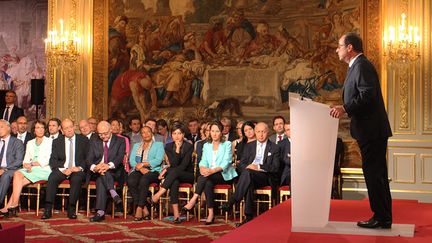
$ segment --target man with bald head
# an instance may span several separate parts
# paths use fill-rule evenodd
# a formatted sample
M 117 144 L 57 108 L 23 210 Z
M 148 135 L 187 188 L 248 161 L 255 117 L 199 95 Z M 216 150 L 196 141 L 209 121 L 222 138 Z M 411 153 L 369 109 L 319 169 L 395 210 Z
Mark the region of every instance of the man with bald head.
M 24 151 L 26 150 L 26 146 L 28 141 L 32 140 L 34 137 L 35 136 L 31 133 L 27 131 L 28 127 L 28 122 L 26 117 L 25 116 L 21 116 L 16 120 L 17 124 L 17 138 L 23 142 L 24 147 Z
M 99 135 L 100 139 L 90 141 L 90 148 L 87 160 L 90 166 L 90 170 L 92 173 L 92 177 L 96 179 L 96 206 L 97 212 L 95 216 L 90 219 L 91 222 L 99 222 L 105 219 L 105 211 L 108 192 L 116 204 L 120 204 L 122 201 L 120 197 L 115 190 L 114 181 L 121 179 L 123 167 L 123 160 L 125 153 L 125 140 L 112 134 L 111 125 L 106 121 L 101 121 L 97 126 L 97 131 Z
M 89 121 L 84 119 L 79 122 L 79 129 L 82 135 L 88 138 L 89 140 L 98 139 L 98 137 L 96 133 L 91 130 L 90 123 L 88 122 Z
M 75 134 L 73 121 L 69 119 L 64 119 L 61 124 L 61 128 L 63 135 L 53 140 L 51 156 L 49 164 L 52 170 L 47 183 L 45 211 L 41 219 L 48 219 L 52 217 L 51 213 L 57 190 L 59 184 L 65 180 L 69 180 L 70 186 L 68 210 L 67 218 L 74 219 L 78 218 L 75 211 L 82 185 L 86 178 L 86 173 L 88 170 L 86 160 L 89 142 L 87 138 L 80 134 Z
M 234 196 L 230 198 L 229 202 L 222 205 L 222 209 L 226 211 L 231 209 L 234 203 L 240 202 L 245 197 L 245 208 L 244 213 L 246 217 L 244 221 L 237 225 L 237 227 L 253 219 L 254 190 L 266 186 L 272 186 L 273 195 L 276 195 L 279 180 L 278 175 L 280 161 L 280 151 L 279 147 L 268 139 L 269 132 L 269 128 L 267 124 L 260 121 L 255 127 L 256 140 L 245 145 L 244 152 L 238 167 L 241 172 Z
M 24 156 L 24 147 L 22 142 L 18 139 L 10 135 L 11 130 L 9 122 L 1 118 L 0 123 L 0 185 L 0 200 L 2 203 L 10 185 L 11 180 L 15 171 L 21 167 Z

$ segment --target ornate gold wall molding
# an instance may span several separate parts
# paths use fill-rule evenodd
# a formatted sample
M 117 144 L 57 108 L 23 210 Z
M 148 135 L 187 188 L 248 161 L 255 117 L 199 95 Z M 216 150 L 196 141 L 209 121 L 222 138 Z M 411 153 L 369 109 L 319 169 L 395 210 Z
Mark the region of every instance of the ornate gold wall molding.
M 366 54 L 368 58 L 375 66 L 379 74 L 381 70 L 382 36 L 381 19 L 380 15 L 381 11 L 381 0 L 368 0 L 365 2 L 363 18 L 365 28 L 367 28 L 363 31 L 364 39 L 367 41 L 364 41 L 365 46 Z
M 108 94 L 106 85 L 108 78 L 108 0 L 94 0 L 93 18 L 94 26 L 95 26 L 93 34 L 93 83 L 92 90 L 93 96 L 92 101 L 93 105 L 92 110 L 92 115 L 100 119 L 107 118 L 108 111 L 107 107 L 108 101 L 107 93 Z
M 432 43 L 431 38 L 432 16 L 432 5 L 430 1 L 424 1 L 424 8 L 423 29 L 422 43 L 424 43 L 422 53 L 422 64 L 423 70 L 421 80 L 421 90 L 420 94 L 422 95 L 421 99 L 421 108 L 422 134 L 428 135 L 432 135 L 432 98 L 431 94 L 432 86 L 432 61 L 431 63 L 432 55 L 431 45 Z

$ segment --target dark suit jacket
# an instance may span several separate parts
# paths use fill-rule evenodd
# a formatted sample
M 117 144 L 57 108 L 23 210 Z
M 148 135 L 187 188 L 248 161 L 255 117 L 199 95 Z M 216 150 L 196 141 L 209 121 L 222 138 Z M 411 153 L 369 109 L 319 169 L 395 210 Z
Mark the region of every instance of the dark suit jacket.
M 18 117 L 23 116 L 24 116 L 24 112 L 23 109 L 20 108 L 15 105 L 14 106 L 10 114 L 8 122 L 9 120 L 10 124 L 11 122 L 16 121 Z M 0 115 L 3 120 L 3 115 L 6 108 L 7 107 L 3 107 L 0 111 Z
M 24 140 L 24 144 L 23 142 L 24 148 L 24 153 L 26 149 L 26 146 L 28 142 L 29 141 L 35 138 L 34 134 L 29 132 L 27 132 L 25 137 Z M 14 134 L 12 136 L 16 137 L 19 135 Z
M 268 139 L 264 152 L 263 165 L 261 165 L 261 169 L 267 174 L 269 179 L 269 183 L 272 187 L 273 191 L 273 195 L 276 195 L 276 191 L 279 184 L 280 179 L 279 175 L 280 159 L 280 148 L 275 144 Z M 246 167 L 254 161 L 256 154 L 257 139 L 254 141 L 246 144 L 244 148 L 243 155 L 238 166 L 240 171 L 244 171 Z
M 201 140 L 201 136 L 199 132 L 194 140 L 191 133 L 188 133 L 185 137 L 187 140 L 192 141 L 193 145 L 194 144 L 200 140 Z
M 194 164 L 192 160 L 193 145 L 188 142 L 184 141 L 180 150 L 180 154 L 176 153 L 175 148 L 175 143 L 173 142 L 169 143 L 165 145 L 165 153 L 167 156 L 170 163 L 170 167 L 168 168 L 177 168 L 181 170 L 182 171 L 194 172 Z
M 60 136 L 53 140 L 52 147 L 52 151 L 50 161 L 49 163 L 52 170 L 58 169 L 60 168 L 64 168 L 64 163 L 66 162 L 65 143 L 65 139 L 68 139 L 64 136 Z M 80 134 L 75 134 L 76 137 L 75 142 L 75 165 L 83 168 L 85 172 L 88 170 L 88 166 L 86 162 L 89 146 L 89 140 L 84 136 Z
M 18 169 L 22 166 L 22 164 L 25 152 L 24 151 L 24 146 L 21 140 L 18 139 L 12 136 L 10 136 L 7 149 L 6 156 L 6 160 L 8 173 L 14 173 L 12 172 Z
M 288 138 L 285 138 L 279 142 L 278 145 L 280 148 L 280 165 L 281 167 L 279 171 L 281 180 L 280 183 L 282 185 L 289 185 L 291 180 L 291 155 L 290 142 Z
M 114 162 L 115 170 L 123 168 L 122 163 L 124 158 L 125 152 L 125 138 L 119 137 L 114 134 L 112 134 L 111 140 L 108 149 L 108 162 Z M 101 162 L 103 157 L 103 147 L 104 145 L 101 139 L 95 140 L 90 140 L 89 151 L 87 158 L 87 160 L 89 167 L 94 164 L 97 164 Z
M 238 138 L 237 133 L 233 131 L 230 131 L 228 136 L 228 140 L 231 142 L 232 142 Z
M 351 124 L 350 128 L 352 137 L 360 141 L 366 141 L 381 138 L 387 138 L 393 135 L 392 134 L 384 104 L 377 72 L 372 64 L 362 53 L 353 63 L 347 74 L 343 89 L 343 94 L 344 108 L 351 120 Z

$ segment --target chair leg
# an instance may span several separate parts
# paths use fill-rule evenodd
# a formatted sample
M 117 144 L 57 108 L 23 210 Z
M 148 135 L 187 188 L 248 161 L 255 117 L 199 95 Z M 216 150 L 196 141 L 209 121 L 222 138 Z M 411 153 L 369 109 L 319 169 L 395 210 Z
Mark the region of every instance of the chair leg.
M 128 218 L 127 217 L 127 193 L 128 189 L 127 186 L 124 186 L 123 191 L 123 201 L 124 215 L 124 219 Z
M 28 192 L 27 201 L 28 201 L 27 206 L 27 211 L 30 211 L 30 197 L 31 193 L 30 192 L 30 188 L 28 188 Z
M 65 205 L 65 189 L 62 189 L 62 197 L 61 195 L 62 199 L 62 210 L 61 208 L 62 213 L 64 213 Z
M 201 196 L 199 196 L 197 200 L 198 200 L 198 210 L 197 208 L 198 212 L 198 214 L 197 212 L 198 216 L 198 222 L 200 222 L 201 218 Z
M 115 217 L 115 204 L 113 199 L 112 201 L 112 211 L 111 216 L 113 220 Z
M 90 211 L 90 187 L 88 187 L 87 190 L 87 205 L 86 216 L 89 217 Z
M 244 200 L 240 201 L 240 206 L 239 204 L 240 210 L 240 212 L 239 219 L 240 217 L 239 221 L 242 222 L 243 220 L 243 201 Z
M 225 212 L 225 223 L 229 222 L 228 221 L 228 212 Z M 225 202 L 228 202 L 229 193 L 228 191 L 225 195 L 226 199 L 225 197 Z
M 189 203 L 190 199 L 190 190 L 189 188 L 186 192 L 187 196 L 186 194 L 187 198 L 187 203 Z M 187 217 L 186 218 L 188 222 L 190 219 L 190 214 L 191 213 L 187 212 Z
M 78 215 L 79 207 L 79 198 L 76 204 L 76 208 L 75 211 L 76 215 Z
M 38 185 L 37 188 L 37 193 L 36 198 L 37 196 L 36 203 L 36 216 L 40 215 L 39 214 L 39 209 L 40 203 L 39 205 L 40 197 L 40 185 Z

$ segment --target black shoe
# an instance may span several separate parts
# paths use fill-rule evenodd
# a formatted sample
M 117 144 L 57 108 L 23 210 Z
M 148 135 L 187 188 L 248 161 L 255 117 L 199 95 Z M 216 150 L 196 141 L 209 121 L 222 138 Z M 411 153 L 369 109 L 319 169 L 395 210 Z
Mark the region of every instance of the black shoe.
M 143 221 L 144 219 L 144 217 L 134 217 L 134 221 Z
M 253 218 L 246 217 L 245 220 L 241 221 L 243 222 L 237 223 L 235 225 L 236 229 L 237 228 L 247 223 L 248 221 L 249 223 L 252 219 Z
M 118 205 L 122 203 L 122 200 L 119 195 L 115 195 L 117 196 L 114 196 L 113 200 L 116 205 Z
M 210 225 L 214 224 L 215 218 L 214 216 L 213 218 L 211 221 L 207 221 L 206 220 L 205 225 Z
M 44 214 L 42 215 L 41 219 L 45 220 L 46 219 L 50 219 L 52 217 L 51 210 L 45 210 Z
M 390 221 L 379 221 L 375 219 L 373 217 L 367 221 L 359 221 L 357 224 L 357 226 L 364 228 L 375 228 L 390 229 L 392 224 L 392 222 Z
M 179 216 L 177 219 L 176 217 L 173 221 L 174 224 L 181 224 L 182 221 L 181 220 Z
M 181 212 L 181 214 L 187 214 L 187 213 L 192 211 L 194 209 L 189 209 L 185 207 L 182 207 Z
M 15 206 L 15 207 L 8 208 L 8 210 L 9 216 L 13 217 L 17 216 L 17 213 L 19 209 L 19 206 Z
M 9 211 L 5 212 L 1 212 L 0 210 L 0 216 L 2 216 L 6 218 L 9 217 Z
M 232 205 L 229 203 L 223 203 L 219 208 L 224 212 L 230 212 L 232 208 Z
M 104 220 L 105 219 L 105 215 L 102 215 L 102 216 L 98 214 L 97 213 L 94 217 L 90 218 L 90 222 L 100 222 Z
M 77 219 L 77 216 L 74 212 L 70 213 L 68 211 L 68 216 L 66 216 L 70 219 Z

